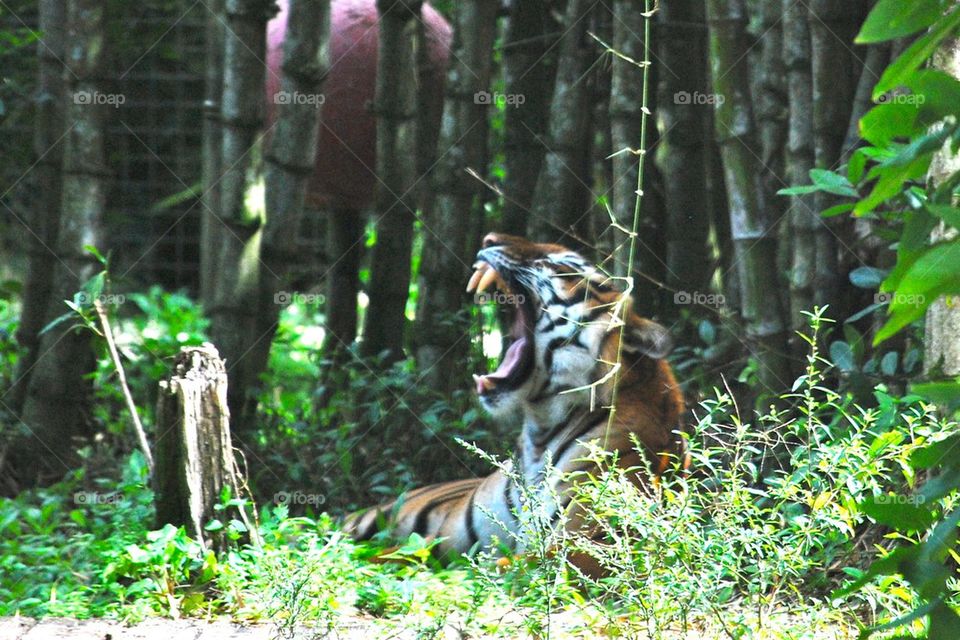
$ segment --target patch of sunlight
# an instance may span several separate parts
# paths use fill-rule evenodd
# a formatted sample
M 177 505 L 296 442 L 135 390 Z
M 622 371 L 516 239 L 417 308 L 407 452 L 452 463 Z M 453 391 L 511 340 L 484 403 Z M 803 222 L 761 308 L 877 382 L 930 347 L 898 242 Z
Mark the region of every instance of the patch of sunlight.
M 485 356 L 492 359 L 498 358 L 501 353 L 502 347 L 502 336 L 500 331 L 498 328 L 494 328 L 484 334 L 482 339 L 483 343 L 483 351 Z
M 265 182 L 262 176 L 261 176 L 251 183 L 248 187 L 245 194 L 245 207 L 248 215 L 264 218 L 266 209 L 265 200 Z
M 299 341 L 304 347 L 319 349 L 322 345 L 325 338 L 325 331 L 323 327 L 317 326 L 304 326 L 299 328 Z M 296 355 L 301 355 L 298 351 Z
M 162 333 L 158 324 L 152 322 L 146 325 L 141 332 L 142 337 L 147 339 L 156 340 L 161 337 Z

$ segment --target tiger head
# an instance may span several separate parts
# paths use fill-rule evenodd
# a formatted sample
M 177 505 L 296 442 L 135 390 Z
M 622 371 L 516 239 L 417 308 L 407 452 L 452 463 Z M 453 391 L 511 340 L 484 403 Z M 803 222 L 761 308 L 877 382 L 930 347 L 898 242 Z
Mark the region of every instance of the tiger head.
M 509 344 L 496 371 L 473 377 L 481 404 L 494 415 L 502 415 L 519 410 L 563 415 L 576 405 L 609 401 L 615 378 L 619 385 L 629 384 L 643 373 L 640 361 L 652 363 L 666 357 L 672 346 L 671 336 L 663 327 L 634 313 L 630 298 L 613 288 L 613 280 L 576 252 L 556 244 L 538 244 L 519 237 L 492 233 L 484 238 L 467 291 L 496 301 L 507 308 L 510 323 Z M 616 376 L 610 374 L 619 352 L 623 364 Z

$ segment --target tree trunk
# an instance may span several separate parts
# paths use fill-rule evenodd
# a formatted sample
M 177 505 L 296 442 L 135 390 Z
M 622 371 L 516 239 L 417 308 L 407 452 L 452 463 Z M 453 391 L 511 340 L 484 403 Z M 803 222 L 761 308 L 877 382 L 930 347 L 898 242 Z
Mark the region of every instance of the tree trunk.
M 809 171 L 814 167 L 813 128 L 813 92 L 810 52 L 809 14 L 805 6 L 792 0 L 783 0 L 783 43 L 789 107 L 786 176 L 789 185 L 800 185 L 809 183 Z M 794 331 L 803 330 L 807 321 L 802 312 L 812 310 L 814 306 L 818 234 L 822 234 L 825 230 L 820 221 L 813 194 L 791 196 L 789 212 L 791 230 L 790 309 L 791 327 Z M 806 344 L 794 339 L 792 343 L 795 356 L 799 357 L 806 348 Z
M 549 115 L 548 138 L 542 142 L 546 149 L 534 192 L 529 236 L 540 242 L 559 242 L 575 248 L 583 248 L 574 228 L 588 209 L 584 152 L 589 111 L 587 101 L 589 94 L 585 77 L 588 67 L 588 53 L 593 51 L 593 41 L 587 42 L 588 15 L 594 4 L 585 0 L 568 0 L 558 50 L 557 69 Z
M 33 150 L 35 156 L 33 170 L 36 183 L 42 187 L 33 196 L 33 216 L 30 221 L 27 251 L 29 260 L 23 291 L 21 315 L 16 338 L 22 350 L 16 377 L 10 390 L 10 405 L 16 413 L 21 411 L 29 383 L 30 374 L 37 359 L 40 340 L 39 334 L 46 321 L 56 264 L 53 253 L 56 246 L 60 217 L 63 151 L 62 147 L 64 90 L 63 68 L 66 18 L 63 0 L 39 0 L 39 30 L 44 35 L 38 46 L 38 74 L 35 100 Z
M 263 123 L 263 103 L 265 74 L 266 24 L 277 8 L 272 0 L 226 0 L 227 27 L 224 50 L 224 80 L 221 110 L 222 134 L 222 172 L 220 192 L 220 208 L 214 234 L 219 238 L 214 273 L 216 282 L 209 288 L 213 293 L 213 300 L 208 311 L 211 318 L 211 337 L 226 361 L 231 380 L 229 400 L 234 415 L 242 417 L 245 398 L 255 396 L 256 377 L 255 362 L 246 358 L 251 347 L 248 338 L 256 329 L 261 265 L 259 255 L 260 251 L 262 216 L 245 207 L 248 171 L 251 166 L 251 152 Z M 245 434 L 247 425 L 235 424 L 238 434 Z
M 665 182 L 667 221 L 667 283 L 671 290 L 706 292 L 714 265 L 708 245 L 710 229 L 710 210 L 707 183 L 705 151 L 709 133 L 710 88 L 707 77 L 706 36 L 703 3 L 692 0 L 680 0 L 661 4 L 660 58 L 662 65 L 658 115 L 662 120 L 663 136 L 657 152 L 657 163 L 662 173 L 668 177 Z M 676 318 L 679 310 L 674 307 L 672 316 Z
M 872 99 L 873 89 L 891 59 L 891 42 L 871 44 L 864 60 L 864 66 L 856 89 L 842 152 L 841 164 L 847 164 L 854 153 L 862 144 L 859 127 L 859 122 L 866 113 L 876 105 Z M 888 255 L 888 242 L 875 233 L 873 216 L 855 217 L 852 222 L 853 230 L 852 248 L 856 251 L 855 261 L 859 264 L 880 265 L 883 255 Z M 859 290 L 859 299 L 870 294 L 865 290 Z M 858 308 L 868 305 L 861 303 Z
M 787 124 L 789 107 L 786 101 L 787 92 L 783 59 L 782 9 L 778 2 L 766 0 L 759 3 L 760 51 L 756 61 L 756 80 L 754 92 L 761 153 L 761 181 L 767 214 L 774 228 L 772 232 L 777 236 L 777 274 L 788 274 L 790 266 L 790 240 L 789 225 L 783 221 L 789 207 L 789 200 L 777 195 L 777 191 L 786 186 L 785 177 L 785 150 L 787 143 Z M 789 288 L 780 286 L 780 302 L 783 309 L 790 308 Z
M 731 236 L 729 211 L 722 160 L 719 146 L 714 138 L 707 144 L 705 157 L 706 173 L 706 186 L 712 226 L 715 234 L 718 257 L 719 280 L 726 310 L 733 314 L 740 314 L 741 309 L 740 284 L 736 263 L 734 244 Z M 713 114 L 708 120 L 711 132 L 713 129 Z
M 357 298 L 360 284 L 358 276 L 362 254 L 364 233 L 364 217 L 361 211 L 344 208 L 335 208 L 328 213 L 327 250 L 331 259 L 327 275 L 327 294 L 324 306 L 326 314 L 324 352 L 330 358 L 339 361 L 344 351 L 352 345 L 357 335 Z
M 854 88 L 853 58 L 850 44 L 860 23 L 857 16 L 860 3 L 855 0 L 813 0 L 809 5 L 810 48 L 813 91 L 813 135 L 815 162 L 817 168 L 832 169 L 840 162 Z M 839 259 L 839 249 L 846 246 L 850 221 L 846 216 L 826 220 L 819 218 L 819 213 L 838 203 L 837 196 L 818 191 L 814 196 L 814 211 L 818 218 L 815 233 L 814 285 L 813 302 L 818 305 L 833 303 L 835 312 L 846 318 L 843 302 L 840 292 L 846 285 Z
M 244 341 L 251 349 L 246 358 L 250 364 L 250 380 L 254 382 L 267 366 L 270 349 L 282 307 L 290 301 L 286 299 L 292 276 L 290 266 L 298 263 L 297 239 L 301 229 L 308 182 L 314 171 L 319 127 L 318 107 L 324 100 L 292 100 L 281 100 L 277 106 L 277 120 L 271 132 L 270 144 L 265 157 L 266 220 L 262 234 L 260 287 L 255 329 Z M 329 0 L 291 0 L 285 38 L 280 94 L 290 97 L 319 95 L 328 68 Z M 245 424 L 251 419 L 256 404 L 247 403 L 240 423 Z
M 504 199 L 501 228 L 503 232 L 516 235 L 525 235 L 534 192 L 544 153 L 541 141 L 545 137 L 555 60 L 550 54 L 547 41 L 548 9 L 545 0 L 533 0 L 526 2 L 514 2 L 508 20 L 503 52 L 503 75 L 506 95 L 523 96 L 523 105 L 508 107 L 505 114 L 503 151 L 505 176 L 503 182 Z
M 63 300 L 70 300 L 99 269 L 99 262 L 84 249 L 89 245 L 102 247 L 101 224 L 104 211 L 107 181 L 104 141 L 104 106 L 101 102 L 100 71 L 104 57 L 105 35 L 104 4 L 98 0 L 74 0 L 68 4 L 68 47 L 66 63 L 72 72 L 66 75 L 68 86 L 66 122 L 73 123 L 65 140 L 61 207 L 62 213 L 57 245 L 57 266 L 46 317 L 52 319 L 68 312 Z M 93 369 L 94 357 L 89 332 L 73 330 L 73 322 L 65 322 L 43 335 L 24 405 L 22 421 L 32 433 L 11 454 L 24 481 L 35 484 L 57 479 L 80 461 L 76 456 L 76 438 L 86 435 L 89 384 L 84 378 Z
M 960 375 L 960 305 L 955 297 L 949 304 L 945 297 L 939 297 L 928 309 L 926 319 L 924 370 L 927 376 L 939 374 L 946 378 L 952 378 Z M 928 178 L 933 187 L 938 186 L 943 180 L 960 171 L 960 154 L 951 153 L 948 142 L 934 158 L 929 170 Z M 960 79 L 960 38 L 951 38 L 933 55 L 932 66 Z M 942 225 L 933 232 L 933 241 L 942 241 L 956 235 L 956 229 L 948 229 Z
M 480 184 L 465 171 L 472 168 L 482 174 L 486 168 L 479 165 L 486 156 L 487 120 L 492 99 L 489 92 L 497 5 L 485 0 L 466 0 L 457 5 L 452 62 L 447 81 L 445 104 L 440 136 L 438 162 L 431 177 L 436 199 L 434 210 L 424 223 L 424 243 L 420 273 L 419 302 L 416 327 L 416 358 L 428 384 L 442 390 L 456 386 L 466 377 L 454 369 L 467 349 L 464 340 L 466 325 L 458 316 L 464 297 L 463 292 L 473 258 L 466 254 L 468 222 L 466 218 L 476 205 Z
M 724 99 L 717 101 L 715 112 L 715 129 L 722 156 L 729 209 L 731 234 L 735 249 L 742 299 L 742 311 L 749 345 L 758 362 L 760 383 L 772 394 L 790 386 L 786 347 L 787 326 L 779 305 L 779 285 L 776 269 L 776 241 L 764 203 L 749 90 L 749 80 L 746 60 L 747 44 L 745 38 L 746 14 L 741 0 L 707 0 L 707 10 L 714 91 Z
M 226 551 L 227 541 L 224 528 L 207 530 L 206 526 L 213 518 L 224 522 L 239 516 L 245 524 L 248 532 L 255 533 L 244 510 L 233 507 L 228 511 L 218 511 L 224 490 L 228 490 L 231 498 L 239 498 L 241 483 L 237 475 L 231 439 L 227 401 L 227 377 L 224 362 L 211 344 L 200 347 L 183 347 L 177 358 L 173 375 L 167 380 L 161 381 L 156 413 L 157 435 L 155 446 L 156 469 L 154 475 L 156 522 L 158 528 L 168 523 L 184 527 L 191 537 L 204 541 L 218 552 Z
M 202 176 L 200 260 L 200 297 L 208 309 L 212 307 L 217 277 L 217 262 L 220 240 L 218 217 L 221 211 L 220 194 L 220 183 L 223 146 L 221 112 L 222 104 L 225 34 L 223 18 L 224 0 L 210 0 L 205 18 L 204 117 L 202 137 Z
M 890 60 L 891 47 L 889 42 L 873 44 L 869 46 L 853 99 L 849 120 L 847 125 L 841 157 L 841 162 L 846 163 L 854 151 L 860 146 L 861 140 L 859 128 L 859 121 L 866 113 L 876 105 L 872 99 L 873 89 Z
M 416 65 L 418 41 L 418 23 L 422 3 L 417 0 L 378 0 L 377 5 L 380 18 L 375 107 L 377 122 L 377 168 L 378 180 L 376 202 L 376 243 L 373 247 L 367 311 L 362 349 L 365 356 L 374 356 L 385 353 L 391 361 L 402 357 L 406 317 L 405 312 L 409 291 L 414 218 L 417 205 L 414 191 L 416 163 L 409 160 L 412 154 L 416 159 L 417 139 L 416 123 L 417 87 Z
M 614 231 L 610 225 L 609 204 L 614 184 L 613 169 L 608 150 L 612 149 L 611 134 L 611 112 L 612 65 L 595 66 L 590 75 L 591 140 L 588 156 L 591 162 L 591 184 L 595 194 L 602 194 L 607 197 L 591 199 L 588 228 L 584 236 L 590 240 L 589 251 L 584 255 L 605 269 L 612 264 L 615 252 Z M 613 43 L 613 11 L 596 10 L 591 16 L 592 21 L 591 32 L 600 42 Z

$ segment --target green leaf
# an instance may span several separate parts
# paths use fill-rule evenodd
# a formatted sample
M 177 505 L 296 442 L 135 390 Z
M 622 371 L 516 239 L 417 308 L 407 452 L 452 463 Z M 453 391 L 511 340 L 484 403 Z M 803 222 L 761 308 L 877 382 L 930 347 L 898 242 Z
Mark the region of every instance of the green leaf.
M 951 174 L 937 186 L 929 201 L 940 204 L 953 204 L 956 190 L 960 187 L 960 170 Z
M 813 185 L 800 185 L 798 186 L 784 188 L 777 191 L 777 195 L 792 196 L 805 195 L 821 191 L 820 187 Z
M 850 282 L 857 287 L 860 288 L 873 290 L 879 288 L 884 279 L 887 275 L 887 271 L 878 268 L 865 266 L 853 270 L 849 275 Z
M 960 80 L 941 70 L 926 68 L 917 71 L 904 80 L 904 84 L 913 94 L 913 100 L 906 100 L 908 106 L 915 108 L 919 112 L 915 124 L 918 128 L 923 129 L 934 123 L 942 120 L 948 116 L 956 114 L 957 106 L 960 102 Z
M 943 603 L 938 599 L 934 601 L 922 604 L 910 612 L 894 619 L 868 629 L 868 635 L 880 631 L 884 631 L 901 627 L 921 618 L 931 613 L 934 609 Z M 860 637 L 867 637 L 862 635 Z
M 44 335 L 62 323 L 75 317 L 75 312 L 71 311 L 56 318 L 43 327 L 38 335 Z M 73 304 L 66 301 L 67 304 Z
M 870 582 L 877 576 L 886 575 L 893 575 L 901 573 L 901 565 L 914 561 L 920 552 L 917 546 L 898 547 L 882 558 L 873 561 L 867 571 L 853 582 L 831 593 L 831 598 L 840 598 L 851 593 Z
M 845 320 L 845 323 L 853 323 L 883 307 L 885 305 L 882 303 L 874 303 L 854 314 Z
M 917 564 L 921 564 L 925 561 L 933 563 L 941 563 L 946 555 L 947 549 L 952 546 L 957 536 L 957 526 L 960 521 L 960 507 L 954 507 L 954 509 L 944 516 L 931 532 L 921 546 L 922 550 Z M 924 590 L 920 584 L 913 584 L 923 596 Z
M 870 171 L 869 178 L 877 177 L 879 178 L 868 196 L 857 203 L 854 208 L 854 215 L 863 215 L 872 211 L 880 205 L 901 193 L 906 182 L 926 175 L 934 151 L 929 151 L 906 164 L 896 163 L 882 164 Z
M 947 294 L 960 293 L 960 239 L 949 242 L 942 243 L 929 248 L 920 255 L 904 275 L 893 294 L 889 309 L 890 316 L 887 322 L 877 333 L 874 339 L 874 345 L 879 344 L 912 322 L 922 317 L 926 309 L 937 297 Z
M 934 23 L 942 14 L 942 3 L 938 0 L 879 0 L 870 12 L 855 40 L 859 44 L 867 44 L 887 41 L 910 35 Z
M 827 218 L 836 216 L 853 210 L 856 203 L 842 203 L 829 208 L 820 213 L 821 217 Z
M 934 522 L 936 512 L 912 501 L 921 499 L 915 496 L 902 496 L 891 494 L 877 496 L 871 496 L 859 504 L 861 510 L 876 521 L 903 532 L 919 532 L 926 531 Z
M 903 276 L 920 256 L 928 245 L 930 234 L 936 223 L 936 219 L 924 209 L 904 213 L 905 225 L 897 249 L 897 262 L 882 285 L 880 290 L 885 292 L 895 291 Z
M 815 168 L 810 170 L 809 175 L 814 185 L 823 191 L 837 195 L 858 198 L 859 194 L 848 179 L 844 176 L 829 170 Z
M 908 138 L 922 131 L 917 122 L 919 112 L 915 105 L 899 103 L 884 103 L 872 108 L 860 119 L 859 130 L 861 137 L 877 147 L 884 147 L 897 138 Z
M 181 191 L 173 194 L 162 199 L 153 205 L 149 210 L 153 213 L 162 212 L 179 205 L 189 200 L 200 197 L 203 193 L 203 184 L 199 181 Z
M 882 375 L 891 376 L 895 375 L 899 362 L 899 356 L 897 352 L 892 351 L 885 354 L 881 360 L 880 364 L 880 368 Z
M 909 76 L 923 65 L 937 49 L 942 41 L 954 31 L 960 23 L 960 8 L 956 8 L 949 13 L 936 21 L 930 32 L 919 38 L 905 51 L 887 67 L 880 80 L 874 88 L 873 97 L 875 99 L 887 92 L 905 83 Z M 901 3 L 904 7 L 907 3 Z
M 957 456 L 950 455 L 960 444 L 960 434 L 954 434 L 944 439 L 922 447 L 912 452 L 909 459 L 910 466 L 915 469 L 929 469 L 953 462 Z M 915 388 L 919 385 L 911 385 L 911 394 Z
M 951 381 L 942 381 L 915 383 L 910 386 L 911 392 L 924 397 L 935 404 L 952 409 L 960 405 L 960 380 L 955 380 Z
M 960 637 L 960 616 L 949 606 L 941 600 L 930 615 L 927 640 L 953 640 Z
M 714 344 L 716 341 L 716 329 L 714 324 L 708 320 L 705 319 L 698 324 L 698 333 L 700 338 L 705 344 L 710 345 Z
M 139 564 L 146 562 L 149 558 L 149 553 L 134 544 L 131 544 L 124 548 L 132 563 Z
M 84 250 L 94 256 L 102 265 L 106 266 L 108 261 L 100 252 L 95 246 L 91 245 L 84 245 Z
M 857 184 L 862 179 L 868 158 L 867 154 L 860 148 L 851 155 L 847 168 L 847 177 L 850 183 Z
M 926 210 L 936 217 L 941 219 L 947 224 L 955 228 L 960 228 L 960 208 L 942 204 L 927 203 L 925 206 Z
M 950 460 L 941 465 L 942 472 L 928 479 L 918 491 L 917 495 L 922 496 L 924 500 L 933 503 L 956 491 L 960 484 L 960 474 L 954 465 L 953 461 Z
M 830 346 L 829 352 L 831 361 L 843 372 L 849 372 L 855 370 L 854 354 L 852 349 L 848 343 L 843 341 L 835 341 Z

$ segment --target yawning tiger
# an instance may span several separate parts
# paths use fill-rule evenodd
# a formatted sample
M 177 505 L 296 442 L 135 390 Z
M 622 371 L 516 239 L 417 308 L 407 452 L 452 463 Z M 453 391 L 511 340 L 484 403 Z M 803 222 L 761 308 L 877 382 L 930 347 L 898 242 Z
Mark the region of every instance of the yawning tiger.
M 438 537 L 440 553 L 466 552 L 479 543 L 485 547 L 495 539 L 522 552 L 523 538 L 516 535 L 523 529 L 517 505 L 531 492 L 560 497 L 552 515 L 557 519 L 561 510 L 572 513 L 571 488 L 559 473 L 545 473 L 548 465 L 563 473 L 587 469 L 585 442 L 595 440 L 606 450 L 617 453 L 618 464 L 627 469 L 644 465 L 633 439 L 642 444 L 656 472 L 681 451 L 677 431 L 684 403 L 665 358 L 671 347 L 671 339 L 665 328 L 632 312 L 631 300 L 613 288 L 611 280 L 577 253 L 557 244 L 538 244 L 502 233 L 486 235 L 466 291 L 482 294 L 494 284 L 502 293 L 495 298 L 513 307 L 510 343 L 497 370 L 474 378 L 480 402 L 495 418 L 523 417 L 518 449 L 507 474 L 499 470 L 486 477 L 437 484 L 411 491 L 402 498 L 350 516 L 343 526 L 356 540 L 368 539 L 386 523 L 398 539 L 415 532 L 427 537 Z M 578 517 L 569 517 L 566 526 L 582 526 Z M 522 480 L 524 491 L 508 475 Z M 621 368 L 613 371 L 620 352 Z M 616 384 L 615 409 L 610 417 Z

